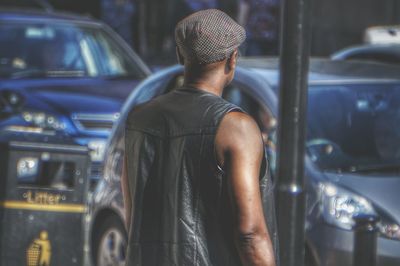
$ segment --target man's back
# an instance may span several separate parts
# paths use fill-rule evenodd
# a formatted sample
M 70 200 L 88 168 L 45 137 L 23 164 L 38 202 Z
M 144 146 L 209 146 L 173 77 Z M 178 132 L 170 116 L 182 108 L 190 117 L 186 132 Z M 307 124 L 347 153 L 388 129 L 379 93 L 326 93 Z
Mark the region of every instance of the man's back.
M 126 143 L 127 160 L 133 163 L 127 165 L 129 180 L 133 202 L 133 215 L 130 226 L 129 265 L 231 265 L 240 264 L 232 235 L 232 221 L 224 184 L 224 176 L 218 169 L 214 151 L 215 136 L 219 123 L 225 114 L 238 108 L 213 94 L 189 87 L 174 91 L 136 109 L 128 117 L 126 128 L 126 138 L 132 141 Z

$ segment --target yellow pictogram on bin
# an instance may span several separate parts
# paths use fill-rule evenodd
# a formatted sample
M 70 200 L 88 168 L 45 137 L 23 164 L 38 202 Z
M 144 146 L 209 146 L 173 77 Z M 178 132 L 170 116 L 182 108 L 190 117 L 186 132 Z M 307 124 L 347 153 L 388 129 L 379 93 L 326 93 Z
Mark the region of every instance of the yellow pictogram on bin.
M 50 266 L 51 252 L 51 245 L 49 240 L 47 231 L 42 231 L 39 238 L 35 239 L 30 245 L 27 251 L 27 266 Z

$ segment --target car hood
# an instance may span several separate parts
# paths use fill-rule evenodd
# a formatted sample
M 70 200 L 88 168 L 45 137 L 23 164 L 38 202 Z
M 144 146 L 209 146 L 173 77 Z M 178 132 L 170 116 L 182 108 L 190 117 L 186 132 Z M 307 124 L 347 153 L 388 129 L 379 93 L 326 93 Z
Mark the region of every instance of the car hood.
M 346 174 L 341 174 L 327 173 L 326 176 L 331 182 L 341 187 L 344 187 L 371 201 L 374 205 L 396 220 L 397 223 L 400 223 L 400 208 L 397 206 L 400 201 L 400 177 L 392 175 L 368 175 Z
M 137 85 L 139 81 L 131 80 L 115 80 L 93 79 L 48 79 L 44 80 L 22 80 L 0 81 L 0 89 L 22 91 L 28 98 L 33 97 L 50 106 L 57 112 L 66 114 L 77 113 L 112 113 L 119 112 L 123 102 Z M 29 107 L 29 98 L 27 101 Z

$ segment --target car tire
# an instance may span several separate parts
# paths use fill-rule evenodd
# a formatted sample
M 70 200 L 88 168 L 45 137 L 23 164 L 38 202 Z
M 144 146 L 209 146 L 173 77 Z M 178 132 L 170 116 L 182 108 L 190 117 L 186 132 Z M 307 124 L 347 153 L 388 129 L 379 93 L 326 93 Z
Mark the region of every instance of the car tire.
M 93 245 L 94 249 L 93 256 L 94 266 L 124 266 L 125 264 L 127 241 L 127 234 L 124 226 L 121 220 L 114 215 L 108 215 L 104 220 L 99 226 L 96 231 L 93 241 Z

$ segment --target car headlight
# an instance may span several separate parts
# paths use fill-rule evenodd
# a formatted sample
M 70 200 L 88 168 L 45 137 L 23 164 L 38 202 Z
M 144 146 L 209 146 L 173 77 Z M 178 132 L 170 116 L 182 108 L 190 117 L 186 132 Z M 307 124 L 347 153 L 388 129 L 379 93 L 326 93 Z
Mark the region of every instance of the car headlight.
M 321 211 L 324 218 L 328 223 L 343 229 L 351 230 L 355 223 L 353 219 L 354 215 L 359 214 L 363 214 L 378 215 L 370 202 L 364 198 L 349 191 L 329 183 L 319 183 L 319 189 L 321 196 Z M 391 219 L 385 219 L 377 224 L 380 233 L 383 237 L 396 240 L 400 240 L 400 227 L 398 224 L 388 221 Z
M 350 230 L 353 228 L 354 224 L 353 216 L 361 213 L 366 214 L 377 215 L 372 205 L 366 199 L 351 192 L 347 190 L 340 188 L 329 183 L 320 183 L 319 187 L 321 195 L 321 211 L 323 216 L 327 222 L 340 228 Z
M 32 124 L 32 125 L 40 128 L 58 130 L 64 130 L 66 127 L 65 123 L 61 122 L 56 116 L 52 115 L 42 112 L 36 112 L 26 111 L 22 113 L 22 117 L 25 122 Z
M 379 230 L 382 236 L 383 236 L 386 238 L 396 240 L 400 240 L 400 226 L 397 224 L 384 221 L 383 222 L 379 224 Z
M 106 146 L 106 140 L 92 140 L 88 142 L 88 147 L 90 150 L 90 154 L 89 152 L 92 161 L 95 162 L 102 162 L 104 158 Z

